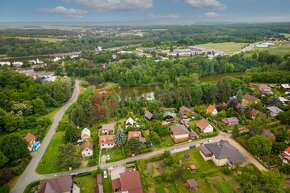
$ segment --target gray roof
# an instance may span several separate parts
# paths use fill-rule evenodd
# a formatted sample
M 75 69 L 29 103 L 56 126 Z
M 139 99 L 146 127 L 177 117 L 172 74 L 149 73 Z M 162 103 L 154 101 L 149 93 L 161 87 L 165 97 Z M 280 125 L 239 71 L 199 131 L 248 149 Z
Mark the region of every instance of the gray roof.
M 152 119 L 153 118 L 153 114 L 149 111 L 145 111 L 145 117 L 148 119 Z
M 268 109 L 268 110 L 276 114 L 280 114 L 278 113 L 282 112 L 284 111 L 279 108 L 275 106 L 271 106 L 266 108 Z
M 202 145 L 205 146 L 208 150 L 209 151 L 215 155 L 216 159 L 223 159 L 227 158 L 231 161 L 230 162 L 234 164 L 238 162 L 242 162 L 246 160 L 245 159 L 241 153 L 232 146 L 230 144 L 228 141 L 220 140 L 222 141 L 211 143 L 206 144 Z

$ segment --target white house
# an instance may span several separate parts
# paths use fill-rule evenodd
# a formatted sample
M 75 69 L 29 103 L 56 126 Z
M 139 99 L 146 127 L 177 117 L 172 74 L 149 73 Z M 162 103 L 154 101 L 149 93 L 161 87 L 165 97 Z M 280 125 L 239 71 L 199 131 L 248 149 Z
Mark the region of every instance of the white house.
M 2 66 L 6 65 L 10 66 L 11 64 L 11 62 L 6 61 L 8 62 L 0 62 L 1 67 Z
M 80 145 L 80 149 L 81 155 L 83 158 L 92 156 L 93 154 L 93 144 L 91 142 L 88 141 L 84 142 L 84 143 Z
M 136 122 L 135 119 L 134 121 L 131 117 L 127 119 L 126 122 L 126 127 L 131 126 L 132 126 L 137 123 Z
M 267 107 L 267 109 L 272 117 L 275 117 L 280 113 L 284 111 L 279 108 L 275 106 L 269 106 L 271 107 Z
M 208 122 L 206 119 L 202 118 L 196 125 L 196 126 L 200 131 L 200 132 L 204 133 L 208 133 L 213 132 L 213 128 Z
M 284 89 L 290 89 L 290 85 L 288 84 L 281 84 L 281 87 Z
M 86 140 L 90 138 L 91 138 L 91 133 L 89 129 L 87 128 L 83 129 L 81 132 L 81 136 L 82 140 Z
M 279 97 L 280 102 L 284 105 L 288 104 L 289 102 L 289 100 L 283 97 Z

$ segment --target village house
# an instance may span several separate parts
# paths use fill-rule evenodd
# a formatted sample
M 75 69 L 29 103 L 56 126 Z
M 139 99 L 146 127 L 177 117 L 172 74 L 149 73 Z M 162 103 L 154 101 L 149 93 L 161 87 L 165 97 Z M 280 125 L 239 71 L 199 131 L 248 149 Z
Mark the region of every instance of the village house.
M 153 119 L 153 115 L 150 111 L 146 110 L 144 116 L 147 120 L 152 120 Z
M 31 152 L 33 147 L 33 146 L 36 141 L 36 136 L 30 133 L 28 133 L 24 138 L 28 145 L 28 148 Z
M 246 95 L 243 95 L 242 99 L 242 103 L 246 106 L 254 104 L 257 104 L 259 101 L 260 100 L 256 97 L 248 94 L 244 94 Z
M 259 91 L 265 94 L 272 94 L 272 89 L 268 86 L 264 84 L 263 84 L 259 86 L 258 89 Z
M 289 90 L 290 89 L 290 85 L 288 84 L 281 84 L 281 88 L 287 90 Z
M 173 117 L 176 117 L 176 113 L 172 112 L 166 112 L 163 114 L 163 118 L 164 120 L 169 119 L 173 119 Z
M 136 123 L 136 121 L 130 117 L 130 118 L 127 119 L 125 124 L 126 126 L 126 128 L 132 126 L 134 126 Z
M 146 142 L 146 139 L 142 137 L 141 132 L 142 131 L 129 131 L 128 134 L 128 141 L 132 138 L 136 138 L 137 139 L 143 144 L 147 143 Z
M 196 125 L 196 128 L 198 128 L 200 132 L 204 133 L 208 133 L 213 132 L 213 128 L 208 122 L 206 119 L 202 118 Z
M 170 126 L 170 131 L 172 138 L 176 141 L 174 142 L 178 142 L 180 140 L 184 140 L 189 139 L 189 135 L 190 133 L 188 129 L 183 125 L 179 124 L 175 124 Z
M 289 104 L 289 100 L 283 97 L 279 97 L 279 99 L 283 106 L 284 105 L 288 105 Z
M 267 107 L 267 109 L 269 113 L 272 117 L 274 117 L 278 116 L 279 112 L 280 113 L 284 111 L 279 108 L 275 106 L 269 106 L 271 107 Z
M 125 172 L 118 175 L 120 176 L 120 177 L 112 181 L 112 188 L 114 193 L 120 192 L 123 193 L 143 193 L 141 179 L 139 171 L 133 170 L 134 169 L 130 169 Z
M 253 108 L 250 112 L 251 119 L 254 119 L 252 120 L 256 119 L 256 117 L 259 112 L 258 110 L 254 109 Z
M 87 128 L 86 128 L 82 130 L 81 133 L 81 139 L 83 140 L 87 140 L 91 138 L 91 133 L 89 129 Z
M 230 118 L 226 118 L 222 119 L 222 122 L 226 125 L 230 126 L 231 125 L 237 125 L 239 123 L 239 119 L 236 117 L 228 117 Z
M 208 113 L 212 115 L 216 115 L 218 113 L 216 107 L 212 105 L 209 105 L 207 109 L 207 112 L 205 113 Z
M 282 152 L 281 155 L 283 159 L 283 162 L 286 163 L 290 162 L 290 146 Z
M 115 144 L 115 136 L 113 135 L 102 135 L 104 136 L 100 136 L 99 139 L 100 148 L 103 149 L 109 148 L 113 148 Z
M 192 114 L 192 110 L 184 106 L 181 106 L 179 109 L 179 113 L 183 115 L 184 116 L 188 116 L 191 112 Z
M 102 178 L 102 174 L 97 174 L 96 177 L 96 185 L 94 189 L 94 193 L 104 193 L 103 182 Z
M 75 193 L 79 193 L 80 191 L 76 184 L 73 183 L 73 180 L 71 176 L 69 175 L 65 175 L 67 176 L 61 176 L 56 178 L 45 180 L 40 181 L 39 189 L 38 193 L 68 193 L 72 192 Z
M 276 138 L 275 134 L 274 134 L 270 131 L 266 129 L 264 129 L 262 133 L 262 135 L 268 138 L 271 142 L 272 143 L 276 142 Z
M 198 184 L 196 180 L 192 179 L 188 179 L 187 181 L 186 179 L 188 189 L 191 190 L 198 190 Z
M 105 135 L 114 134 L 115 128 L 115 124 L 113 123 L 109 124 L 106 124 L 102 125 L 102 127 L 101 131 L 102 135 Z
M 222 140 L 221 141 L 210 143 L 202 144 L 200 147 L 200 153 L 204 160 L 211 160 L 216 164 L 214 165 L 221 166 L 228 165 L 231 167 L 235 167 L 236 164 L 245 161 L 245 159 L 241 153 L 231 145 L 228 141 Z
M 80 151 L 83 158 L 92 156 L 93 154 L 93 143 L 89 142 L 90 141 L 85 141 L 84 143 L 80 145 Z

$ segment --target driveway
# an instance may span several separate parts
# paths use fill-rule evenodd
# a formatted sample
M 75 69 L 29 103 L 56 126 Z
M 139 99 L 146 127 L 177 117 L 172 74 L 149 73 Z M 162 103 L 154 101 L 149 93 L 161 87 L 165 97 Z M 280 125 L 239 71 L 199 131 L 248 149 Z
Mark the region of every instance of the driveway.
M 76 80 L 74 89 L 71 97 L 68 102 L 66 102 L 63 106 L 57 113 L 49 130 L 47 134 L 42 142 L 42 144 L 38 150 L 34 155 L 34 156 L 18 180 L 13 190 L 12 189 L 12 193 L 19 193 L 23 192 L 27 185 L 34 181 L 44 179 L 46 175 L 41 175 L 37 173 L 36 174 L 36 169 L 48 146 L 52 138 L 55 133 L 57 127 L 63 116 L 65 112 L 69 107 L 72 104 L 77 100 L 79 92 L 79 82 Z

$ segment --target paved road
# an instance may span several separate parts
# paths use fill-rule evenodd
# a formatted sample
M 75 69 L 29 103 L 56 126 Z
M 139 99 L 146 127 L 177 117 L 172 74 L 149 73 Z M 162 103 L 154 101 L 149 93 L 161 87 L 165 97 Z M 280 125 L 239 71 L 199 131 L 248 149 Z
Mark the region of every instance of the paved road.
M 13 190 L 12 189 L 12 193 L 19 193 L 23 192 L 26 186 L 32 182 L 40 179 L 44 179 L 46 175 L 41 175 L 36 173 L 36 169 L 39 163 L 45 152 L 45 151 L 49 144 L 55 132 L 57 127 L 65 112 L 69 107 L 69 106 L 77 100 L 79 92 L 79 83 L 77 80 L 75 86 L 72 96 L 68 102 L 60 109 L 56 115 L 54 120 L 47 134 L 42 142 L 42 144 L 28 165 L 23 173 L 20 177 Z

